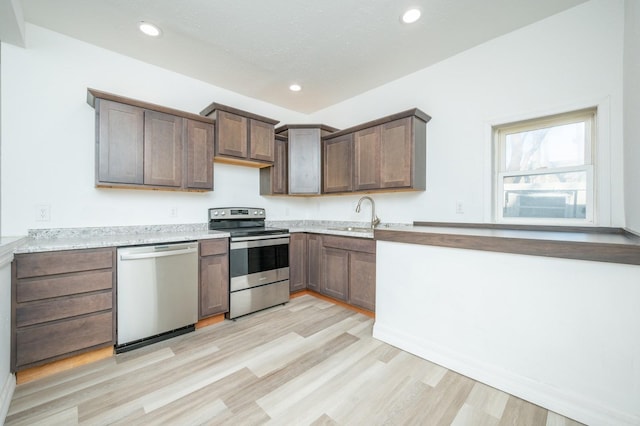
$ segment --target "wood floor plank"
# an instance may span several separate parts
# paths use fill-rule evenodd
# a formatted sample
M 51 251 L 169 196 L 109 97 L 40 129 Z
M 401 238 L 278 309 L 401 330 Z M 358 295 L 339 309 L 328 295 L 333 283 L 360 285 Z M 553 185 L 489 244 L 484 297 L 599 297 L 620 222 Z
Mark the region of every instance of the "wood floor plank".
M 380 371 L 370 375 L 369 380 L 349 394 L 349 398 L 345 400 L 340 404 L 332 408 L 326 413 L 340 424 L 365 424 L 373 419 L 385 419 L 386 415 L 381 408 L 388 401 L 394 390 L 403 384 L 413 374 L 422 374 L 418 371 L 422 368 L 420 360 L 416 357 L 405 352 L 401 352 L 387 363 Z
M 147 412 L 143 409 L 137 411 L 115 423 L 128 424 L 188 424 L 196 424 L 205 423 L 209 420 L 225 413 L 228 409 L 220 399 L 231 390 L 238 386 L 244 386 L 258 378 L 246 368 L 244 368 L 217 381 L 153 411 Z M 216 407 L 210 407 L 213 402 Z M 186 419 L 199 419 L 191 421 Z
M 430 392 L 425 393 L 421 400 L 415 403 L 423 408 L 415 414 L 415 421 L 424 423 L 428 422 L 432 424 L 451 424 L 462 407 L 472 388 L 475 382 L 465 377 L 454 372 L 448 371 L 446 375 L 435 388 L 431 388 Z
M 232 411 L 228 410 L 222 415 L 206 423 L 207 425 L 224 426 L 241 426 L 264 425 L 271 419 L 256 402 L 251 401 L 236 407 L 236 410 Z
M 135 359 L 128 363 L 123 363 L 116 365 L 115 359 L 101 361 L 63 372 L 44 378 L 35 383 L 31 382 L 17 387 L 12 403 L 12 410 L 19 412 L 23 406 L 31 406 L 34 402 L 29 399 L 35 400 L 39 404 L 72 393 L 77 390 L 86 388 L 96 383 L 103 382 L 117 376 L 127 374 L 138 369 L 143 365 L 149 365 L 165 361 L 174 356 L 170 348 L 166 348 Z
M 55 412 L 44 412 L 37 415 L 33 415 L 11 423 L 10 424 L 18 426 L 51 426 L 58 425 L 63 426 L 70 425 L 74 425 L 78 423 L 78 418 L 77 407 L 71 407 Z
M 481 383 L 475 383 L 466 401 L 466 403 L 479 410 L 497 419 L 501 419 L 510 395 Z
M 545 426 L 547 419 L 547 410 L 516 397 L 510 396 L 507 403 L 499 424 L 501 426 Z
M 578 426 L 582 424 L 573 420 L 551 411 L 548 411 L 546 426 Z
M 329 357 L 256 401 L 273 418 L 293 421 L 297 419 L 307 424 L 323 412 L 322 407 L 321 396 L 330 397 L 331 393 L 343 392 L 345 384 L 344 380 L 359 372 L 360 368 L 373 364 L 365 359 L 374 349 L 383 343 L 371 339 L 357 341 Z M 309 402 L 315 401 L 316 406 L 311 408 Z M 301 412 L 300 407 L 302 407 L 311 412 Z M 371 361 L 379 362 L 372 358 Z M 328 388 L 323 391 L 323 387 Z
M 324 329 L 329 326 L 330 326 L 347 318 L 357 315 L 355 312 L 344 309 L 338 306 L 334 306 L 329 308 L 328 308 L 322 312 L 322 318 L 316 321 L 310 323 L 304 324 L 294 328 L 295 332 L 304 337 L 307 337 Z
M 459 411 L 450 426 L 498 426 L 500 419 L 492 416 L 480 409 L 465 403 Z
M 291 343 L 289 352 L 283 351 L 279 348 L 278 352 L 282 352 L 279 359 L 272 356 L 267 357 L 268 354 L 263 354 L 248 361 L 247 365 L 257 376 L 263 376 L 276 370 L 280 369 L 306 353 L 313 352 L 319 350 L 330 341 L 347 332 L 353 328 L 353 324 L 358 324 L 360 323 L 351 316 L 339 322 L 337 322 L 326 328 L 317 332 L 305 339 L 298 335 L 299 339 Z
M 310 423 L 310 426 L 338 426 L 338 423 L 325 414 L 324 414 L 314 421 L 314 422 Z
M 227 320 L 169 340 L 45 378 L 17 386 L 5 425 L 104 425 L 108 424 L 217 425 L 383 425 L 404 424 L 427 425 L 519 425 L 574 426 L 578 423 L 460 375 L 372 338 L 372 318 L 305 294 L 287 303 L 231 321 Z
M 305 354 L 295 360 L 286 367 L 262 377 L 248 388 L 240 388 L 223 400 L 233 411 L 236 406 L 241 405 L 249 401 L 256 401 L 275 389 L 283 385 L 335 353 L 340 351 L 345 347 L 354 343 L 357 339 L 347 333 L 344 333 L 329 342 L 317 351 Z

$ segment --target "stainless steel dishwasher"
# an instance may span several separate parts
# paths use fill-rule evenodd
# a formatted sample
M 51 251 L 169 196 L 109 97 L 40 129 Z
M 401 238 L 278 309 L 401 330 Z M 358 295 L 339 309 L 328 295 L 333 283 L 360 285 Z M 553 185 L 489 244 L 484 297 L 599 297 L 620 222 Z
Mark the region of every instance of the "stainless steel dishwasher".
M 198 311 L 198 242 L 118 248 L 117 253 L 117 338 L 116 353 L 123 352 L 194 330 Z

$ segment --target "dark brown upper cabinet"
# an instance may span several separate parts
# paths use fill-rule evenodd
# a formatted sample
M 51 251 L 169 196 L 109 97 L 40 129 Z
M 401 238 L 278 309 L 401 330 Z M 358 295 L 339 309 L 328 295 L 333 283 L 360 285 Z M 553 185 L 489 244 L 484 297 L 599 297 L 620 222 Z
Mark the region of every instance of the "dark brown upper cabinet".
M 353 190 L 353 152 L 354 148 L 353 143 L 353 134 L 349 133 L 341 136 L 325 139 L 322 144 L 323 150 L 323 193 L 332 193 L 349 192 Z
M 144 114 L 144 183 L 150 185 L 180 187 L 182 182 L 183 138 L 183 118 L 160 112 L 146 110 Z
M 198 189 L 213 190 L 213 164 L 212 160 L 213 156 L 214 134 L 213 125 L 199 121 L 189 119 L 185 119 L 186 125 L 186 136 L 185 140 L 186 146 L 186 165 L 183 170 L 186 170 L 186 178 L 185 187 L 192 189 Z
M 215 119 L 216 123 L 216 128 L 214 158 L 217 162 L 257 167 L 268 167 L 274 164 L 274 126 L 279 121 L 216 103 L 212 103 L 199 114 Z
M 96 136 L 97 151 L 96 164 L 97 174 L 96 178 L 97 182 L 104 182 L 134 184 L 144 184 L 144 109 L 133 106 L 101 99 L 96 99 L 93 105 L 96 111 Z
M 426 123 L 432 118 L 417 108 L 406 111 L 346 129 L 323 138 L 324 150 L 324 182 L 323 193 L 369 192 L 373 191 L 426 190 Z M 345 163 L 345 158 L 352 158 L 352 173 L 348 170 L 350 165 Z M 347 135 L 352 137 L 352 151 L 348 150 Z M 348 185 L 348 173 L 352 174 L 352 187 Z M 339 143 L 343 146 L 332 146 Z
M 288 193 L 288 142 L 285 136 L 276 135 L 274 145 L 274 160 L 273 167 L 260 168 L 260 195 L 283 195 Z
M 214 121 L 201 116 L 88 88 L 87 101 L 96 110 L 96 187 L 127 187 L 176 190 L 213 191 L 213 157 Z
M 338 130 L 332 127 L 321 124 L 302 124 L 298 125 L 286 125 L 275 129 L 277 135 L 286 137 L 288 141 L 287 160 L 287 167 L 288 195 L 317 195 L 321 194 L 322 176 L 322 159 L 321 138 Z

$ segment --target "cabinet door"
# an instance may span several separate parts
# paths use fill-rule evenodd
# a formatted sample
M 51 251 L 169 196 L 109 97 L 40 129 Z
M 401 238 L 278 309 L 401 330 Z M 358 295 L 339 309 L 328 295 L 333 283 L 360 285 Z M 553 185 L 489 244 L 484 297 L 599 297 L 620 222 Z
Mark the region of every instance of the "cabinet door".
M 309 129 L 290 129 L 288 133 L 289 137 L 289 194 L 320 194 L 321 163 L 320 128 L 311 128 Z
M 15 358 L 15 369 L 19 370 L 26 367 L 40 364 L 83 352 L 101 346 L 113 345 L 114 338 L 113 315 L 111 311 L 105 311 L 82 316 L 74 317 L 64 321 L 54 321 L 33 327 L 18 328 L 15 332 L 16 351 Z
M 406 118 L 388 123 L 381 126 L 381 147 L 380 170 L 380 188 L 393 188 L 410 187 L 412 183 L 413 163 L 413 147 L 412 120 L 410 116 Z
M 232 156 L 242 158 L 247 158 L 248 153 L 247 148 L 248 143 L 247 128 L 247 118 L 224 111 L 217 111 L 216 124 L 216 128 L 217 134 L 215 155 Z
M 145 134 L 144 139 L 144 184 L 151 185 L 178 187 L 182 186 L 182 162 L 183 156 L 182 134 L 183 118 L 168 114 L 146 110 L 145 114 L 144 127 Z
M 185 120 L 186 126 L 186 135 L 185 139 L 187 154 L 187 162 L 185 170 L 186 176 L 186 188 L 213 189 L 213 149 L 214 125 L 189 119 Z
M 322 237 L 317 234 L 307 234 L 307 260 L 308 264 L 307 273 L 307 288 L 316 291 L 320 291 L 320 287 L 322 260 Z
M 328 139 L 323 142 L 323 193 L 344 192 L 350 192 L 353 188 L 353 135 L 349 134 L 333 139 Z
M 106 100 L 96 99 L 96 111 L 98 127 L 96 144 L 97 164 L 96 178 L 98 182 L 115 183 L 142 184 L 144 179 L 144 110 L 140 108 Z
M 250 126 L 249 140 L 250 152 L 250 158 L 256 160 L 270 162 L 274 162 L 274 126 L 271 124 L 252 119 L 249 120 Z
M 265 167 L 260 169 L 260 194 L 263 195 L 284 194 L 288 194 L 288 144 L 286 140 L 276 138 L 274 148 L 274 162 L 272 167 Z
M 349 261 L 349 303 L 371 311 L 375 311 L 375 287 L 376 265 L 376 255 L 371 253 L 355 252 L 350 252 Z
M 290 237 L 289 253 L 290 259 L 289 263 L 290 273 L 289 277 L 290 283 L 290 292 L 293 292 L 305 289 L 307 286 L 306 280 L 307 274 L 307 234 L 301 233 L 293 233 Z
M 380 188 L 380 148 L 381 144 L 380 125 L 354 133 L 354 153 L 355 159 L 354 163 L 355 167 L 354 174 L 354 190 L 376 189 Z
M 322 252 L 322 259 L 323 273 L 321 279 L 320 293 L 339 300 L 348 301 L 349 259 L 349 252 L 345 250 L 323 247 Z
M 200 257 L 200 295 L 199 318 L 201 319 L 209 316 L 228 312 L 229 308 L 229 263 L 228 254 Z

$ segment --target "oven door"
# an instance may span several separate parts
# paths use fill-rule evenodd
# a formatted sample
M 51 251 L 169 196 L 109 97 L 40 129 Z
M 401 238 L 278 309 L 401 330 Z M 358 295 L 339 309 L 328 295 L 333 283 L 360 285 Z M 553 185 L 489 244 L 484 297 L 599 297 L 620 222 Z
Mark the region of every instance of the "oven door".
M 275 282 L 289 279 L 289 236 L 276 238 L 270 237 L 263 239 L 254 239 L 239 241 L 232 239 L 230 243 L 230 291 L 232 292 Z

